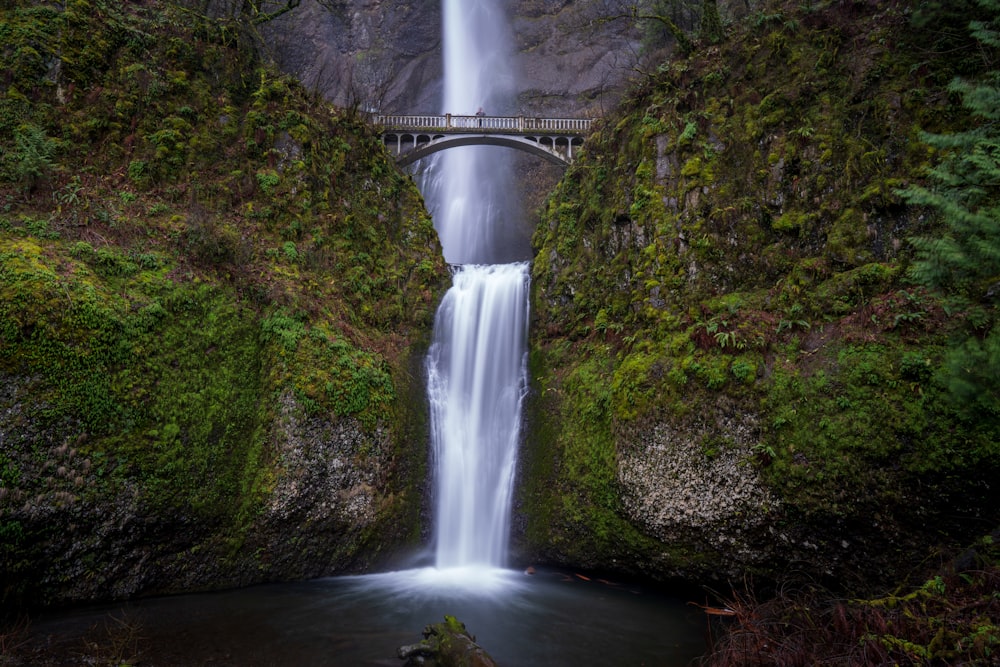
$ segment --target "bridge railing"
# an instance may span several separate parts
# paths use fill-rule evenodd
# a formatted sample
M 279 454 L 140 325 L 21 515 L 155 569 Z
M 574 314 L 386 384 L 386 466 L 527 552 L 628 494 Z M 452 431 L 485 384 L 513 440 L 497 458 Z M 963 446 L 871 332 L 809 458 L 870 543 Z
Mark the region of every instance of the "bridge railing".
M 523 133 L 543 131 L 549 133 L 568 133 L 575 134 L 588 132 L 593 120 L 576 118 L 545 118 L 522 116 L 485 116 L 445 114 L 441 115 L 376 115 L 374 119 L 375 123 L 391 130 L 411 130 L 449 132 L 477 132 L 483 130 Z

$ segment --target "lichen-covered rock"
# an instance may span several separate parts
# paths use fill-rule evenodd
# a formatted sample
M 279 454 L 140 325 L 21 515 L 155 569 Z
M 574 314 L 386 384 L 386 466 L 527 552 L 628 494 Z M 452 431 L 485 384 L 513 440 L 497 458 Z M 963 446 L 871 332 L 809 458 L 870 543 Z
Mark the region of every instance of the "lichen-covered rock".
M 623 443 L 617 466 L 623 510 L 628 519 L 664 543 L 677 542 L 697 535 L 697 539 L 718 548 L 728 548 L 744 534 L 767 522 L 778 501 L 764 483 L 754 461 L 753 447 L 760 442 L 756 420 L 750 415 L 735 415 L 706 425 L 701 429 L 658 422 L 637 430 Z

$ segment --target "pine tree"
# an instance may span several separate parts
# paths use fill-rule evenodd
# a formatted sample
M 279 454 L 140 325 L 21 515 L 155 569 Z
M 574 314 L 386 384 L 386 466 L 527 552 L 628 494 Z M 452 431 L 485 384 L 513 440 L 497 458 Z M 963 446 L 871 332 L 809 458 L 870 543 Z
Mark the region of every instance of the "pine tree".
M 950 134 L 925 134 L 922 139 L 945 155 L 929 172 L 929 187 L 913 186 L 900 193 L 908 203 L 938 210 L 947 230 L 942 237 L 920 237 L 911 240 L 916 250 L 916 258 L 910 275 L 919 282 L 970 300 L 970 304 L 988 308 L 994 314 L 1000 303 L 1000 71 L 993 67 L 978 81 L 955 79 L 949 89 L 959 96 L 974 121 L 970 129 Z M 974 336 L 952 350 L 945 362 L 945 378 L 954 396 L 966 406 L 1000 415 L 1000 323 L 995 322 L 983 340 Z M 970 32 L 983 47 L 984 56 L 1000 54 L 1000 0 L 977 0 L 990 20 L 970 22 Z

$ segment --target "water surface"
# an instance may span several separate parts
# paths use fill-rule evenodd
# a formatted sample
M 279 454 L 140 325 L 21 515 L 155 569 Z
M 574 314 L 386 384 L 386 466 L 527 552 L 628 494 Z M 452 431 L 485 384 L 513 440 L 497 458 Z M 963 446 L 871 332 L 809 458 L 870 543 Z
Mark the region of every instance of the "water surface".
M 113 629 L 121 639 L 127 627 L 136 630 L 139 667 L 222 665 L 247 667 L 286 666 L 352 667 L 402 665 L 396 654 L 397 647 L 419 641 L 424 626 L 442 621 L 447 613 L 458 618 L 502 667 L 650 666 L 673 667 L 686 666 L 705 651 L 705 616 L 688 603 L 684 593 L 653 591 L 568 573 L 544 571 L 531 575 L 509 570 L 427 568 L 392 573 L 259 586 L 226 592 L 151 599 L 118 606 L 68 612 L 35 621 L 32 627 L 32 646 L 46 646 L 53 659 L 29 664 L 50 665 L 108 664 L 92 662 L 94 654 L 108 656 L 114 647 L 105 630 Z M 96 640 L 100 648 L 85 645 Z

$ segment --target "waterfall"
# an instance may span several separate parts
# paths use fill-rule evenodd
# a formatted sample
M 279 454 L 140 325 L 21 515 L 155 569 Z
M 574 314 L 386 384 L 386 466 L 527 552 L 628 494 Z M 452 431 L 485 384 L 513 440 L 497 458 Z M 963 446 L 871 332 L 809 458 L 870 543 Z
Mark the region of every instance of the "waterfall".
M 433 164 L 431 188 L 424 190 L 448 261 L 453 264 L 495 262 L 500 253 L 505 225 L 502 218 L 510 208 L 509 201 L 513 188 L 504 150 L 486 147 L 468 147 L 444 151 Z M 505 30 L 506 18 L 498 6 L 501 0 L 443 0 L 444 113 L 471 115 L 481 108 L 488 114 L 496 114 L 507 108 L 507 99 L 513 96 L 512 76 L 509 69 L 509 39 Z
M 473 564 L 501 566 L 506 550 L 521 405 L 525 384 L 525 335 L 527 324 L 527 263 L 495 265 L 468 265 L 454 275 L 453 285 L 440 306 L 435 323 L 435 341 L 429 357 L 429 389 L 432 408 L 432 438 L 437 468 L 437 567 L 453 567 Z
M 431 166 L 423 188 L 448 262 L 456 266 L 451 286 L 436 315 L 433 342 L 427 358 L 428 390 L 431 407 L 431 431 L 435 468 L 435 531 L 437 567 L 502 566 L 508 545 L 509 519 L 520 424 L 521 404 L 526 388 L 526 346 L 528 311 L 528 262 L 503 263 L 511 252 L 505 237 L 512 225 L 510 171 L 505 150 L 486 147 L 466 147 L 444 151 Z M 445 113 L 473 114 L 481 107 L 488 113 L 498 113 L 512 93 L 505 20 L 497 0 L 444 0 Z

